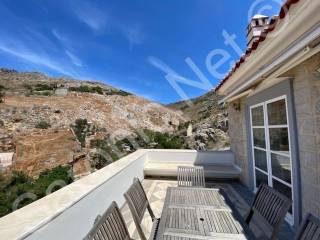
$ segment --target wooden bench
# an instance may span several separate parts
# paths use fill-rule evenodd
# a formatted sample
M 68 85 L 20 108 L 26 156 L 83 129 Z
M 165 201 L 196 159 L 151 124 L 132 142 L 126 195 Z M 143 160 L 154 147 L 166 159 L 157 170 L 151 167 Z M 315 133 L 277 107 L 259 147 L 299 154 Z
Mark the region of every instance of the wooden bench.
M 204 174 L 207 179 L 238 179 L 241 174 L 241 169 L 235 165 L 231 164 L 213 164 L 209 165 L 201 165 L 204 169 Z M 177 170 L 178 166 L 183 166 L 190 167 L 197 166 L 197 165 L 185 163 L 171 163 L 165 162 L 167 163 L 147 163 L 144 168 L 144 175 L 147 177 L 162 177 L 177 178 Z
M 147 177 L 156 177 L 177 178 L 177 167 L 180 166 L 189 167 L 200 166 L 204 168 L 205 178 L 209 180 L 212 179 L 238 179 L 241 174 L 241 168 L 235 164 L 235 156 L 233 152 L 229 150 L 223 151 L 206 151 L 184 150 L 186 151 L 172 150 L 173 151 L 167 150 L 169 151 L 152 152 L 148 153 L 144 168 L 144 175 Z

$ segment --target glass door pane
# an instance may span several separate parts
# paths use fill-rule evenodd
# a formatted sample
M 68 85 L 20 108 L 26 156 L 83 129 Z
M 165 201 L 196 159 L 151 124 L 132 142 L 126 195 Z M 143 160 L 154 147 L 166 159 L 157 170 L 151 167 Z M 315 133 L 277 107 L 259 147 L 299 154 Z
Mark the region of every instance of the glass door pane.
M 271 153 L 271 158 L 272 170 L 273 176 L 274 176 L 286 182 L 291 184 L 291 162 L 289 157 L 273 153 Z
M 263 128 L 254 128 L 253 131 L 253 143 L 255 147 L 264 148 L 264 149 L 266 148 L 265 137 L 265 129 Z
M 268 184 L 268 169 L 267 158 L 266 141 L 265 130 L 266 132 L 265 123 L 264 105 L 259 105 L 251 108 L 251 113 L 252 135 L 252 140 L 253 154 L 255 171 L 256 189 L 262 183 Z
M 273 177 L 278 178 L 279 181 L 283 181 L 286 183 L 291 184 L 291 161 L 290 157 L 289 134 L 289 129 L 287 123 L 287 119 L 286 100 L 282 99 L 267 104 L 267 116 L 270 153 L 270 158 L 272 170 L 271 171 Z
M 287 115 L 286 99 L 285 98 L 273 101 L 266 104 L 267 114 L 267 133 L 268 137 L 267 141 L 268 149 L 268 157 L 271 167 L 269 179 L 271 178 L 271 186 L 275 189 L 289 198 L 293 200 L 292 192 L 291 165 L 290 146 L 289 133 L 289 129 Z M 292 219 L 292 207 L 289 212 L 288 219 Z
M 260 106 L 252 108 L 251 112 L 252 120 L 252 126 L 264 126 L 264 115 L 263 106 Z
M 261 185 L 262 184 L 267 184 L 268 186 L 268 175 L 256 169 L 255 171 L 256 181 L 255 183 L 257 187 Z
M 267 158 L 266 151 L 265 151 L 258 149 L 254 149 L 255 162 L 255 166 L 260 169 L 266 171 L 264 172 L 268 172 L 267 165 Z
M 281 182 L 274 179 L 273 180 L 273 188 L 287 197 L 287 198 L 292 199 L 292 188 L 282 183 Z M 289 213 L 292 214 L 292 206 L 289 210 Z
M 268 104 L 268 124 L 271 125 L 286 125 L 287 123 L 286 103 L 286 102 L 285 98 L 280 100 L 276 101 Z
M 290 142 L 289 129 L 287 115 L 287 111 L 286 98 L 284 97 L 264 102 L 250 108 L 251 119 L 252 151 L 254 166 L 255 187 L 258 188 L 260 184 L 264 183 L 269 185 L 289 198 L 293 200 L 292 193 L 293 191 L 292 186 L 291 163 Z M 293 215 L 288 215 L 290 220 Z M 290 214 L 292 214 L 292 209 L 290 209 Z
M 287 127 L 283 128 L 270 128 L 270 124 L 269 126 L 270 150 L 281 152 L 279 153 L 289 154 L 289 144 L 288 133 L 288 129 Z

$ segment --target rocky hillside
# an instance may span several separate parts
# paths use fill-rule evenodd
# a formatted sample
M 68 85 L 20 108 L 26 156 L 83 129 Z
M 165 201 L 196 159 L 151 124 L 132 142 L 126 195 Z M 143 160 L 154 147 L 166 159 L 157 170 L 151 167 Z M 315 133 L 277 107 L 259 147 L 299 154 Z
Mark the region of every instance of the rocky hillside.
M 183 101 L 168 105 L 168 107 L 178 112 L 181 112 L 188 119 L 186 123 L 180 126 L 178 134 L 186 137 L 185 138 L 186 148 L 201 150 L 224 149 L 229 147 L 229 138 L 227 133 L 228 127 L 228 117 L 226 109 L 226 106 L 219 105 L 218 102 L 222 97 L 211 91 L 197 98 L 192 99 L 189 101 Z
M 178 113 L 166 107 L 99 82 L 74 80 L 65 78 L 52 78 L 40 73 L 22 73 L 12 70 L 0 69 L 0 157 L 2 152 L 15 152 L 11 170 L 23 170 L 31 176 L 36 176 L 43 170 L 65 164 L 73 165 L 75 174 L 80 176 L 91 171 L 92 163 L 92 158 L 95 154 L 97 141 L 105 141 L 106 145 L 105 149 L 111 149 L 107 154 L 113 154 L 117 151 L 112 149 L 112 142 L 116 142 L 128 136 L 137 137 L 137 132 L 144 130 L 155 132 L 173 132 L 186 121 L 182 113 Z M 119 146 L 131 152 L 130 146 Z

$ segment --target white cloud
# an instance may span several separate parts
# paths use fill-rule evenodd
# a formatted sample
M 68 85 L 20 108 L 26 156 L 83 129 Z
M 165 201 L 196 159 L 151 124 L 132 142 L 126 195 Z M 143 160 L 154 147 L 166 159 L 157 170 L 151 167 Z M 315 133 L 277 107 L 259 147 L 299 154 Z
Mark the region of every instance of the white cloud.
M 77 4 L 73 6 L 73 9 L 78 19 L 84 23 L 94 31 L 97 33 L 102 32 L 105 28 L 107 26 L 107 22 L 108 18 L 106 13 L 97 7 L 94 6 L 94 5 L 87 2 L 80 2 L 82 1 L 75 3 Z
M 62 43 L 68 43 L 69 41 L 59 32 L 55 29 L 52 29 L 51 33 L 52 31 L 52 33 L 55 37 L 57 39 Z
M 0 51 L 11 55 L 34 64 L 46 67 L 50 69 L 68 76 L 74 77 L 76 73 L 72 68 L 60 67 L 64 66 L 62 62 L 56 60 L 48 55 L 43 49 L 43 42 L 39 42 L 39 39 L 36 39 L 30 36 L 24 39 L 22 35 L 20 40 L 16 40 L 13 38 L 8 37 L 0 39 Z M 38 44 L 38 47 L 34 46 Z
M 61 58 L 61 50 L 46 34 L 42 34 L 39 30 L 40 29 L 40 24 L 23 19 L 17 16 L 3 5 L 0 4 L 0 12 L 8 24 L 1 25 L 0 50 L 3 56 L 10 56 L 16 57 L 17 61 L 22 60 L 27 63 L 35 65 L 39 67 L 46 68 L 67 76 L 74 77 L 78 74 L 74 71 L 73 66 L 66 61 L 66 59 Z
M 82 66 L 82 61 L 76 56 L 69 51 L 67 49 L 65 52 L 67 56 L 71 59 L 72 63 L 77 66 L 80 67 Z
M 91 2 L 78 1 L 76 5 L 72 5 L 72 10 L 75 14 L 78 19 L 89 27 L 93 31 L 97 34 L 105 33 L 105 31 L 108 27 L 108 34 L 112 33 L 116 33 L 121 35 L 128 41 L 130 49 L 132 49 L 134 45 L 137 45 L 142 43 L 145 37 L 144 33 L 143 33 L 141 25 L 138 23 L 133 24 L 131 23 L 124 23 L 121 19 L 117 19 L 117 18 L 109 15 Z M 57 38 L 60 38 L 59 33 L 53 33 L 58 35 Z

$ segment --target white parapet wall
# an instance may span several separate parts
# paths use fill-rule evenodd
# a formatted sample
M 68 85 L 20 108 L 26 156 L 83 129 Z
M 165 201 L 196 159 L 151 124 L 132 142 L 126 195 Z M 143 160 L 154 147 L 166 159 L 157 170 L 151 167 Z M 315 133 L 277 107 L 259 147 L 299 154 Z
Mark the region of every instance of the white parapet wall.
M 154 162 L 173 163 L 178 164 L 215 165 L 233 165 L 233 153 L 226 151 L 204 152 L 200 152 L 192 150 L 149 150 L 141 149 L 73 183 L 6 216 L 0 218 L 0 239 L 11 240 L 9 239 L 58 240 L 83 239 L 92 226 L 97 215 L 101 215 L 105 211 L 112 201 L 116 201 L 120 207 L 125 202 L 123 194 L 129 187 L 132 183 L 134 177 L 144 178 L 144 168 L 150 163 Z
M 92 226 L 97 215 L 101 214 L 105 211 L 112 201 L 116 201 L 121 206 L 124 202 L 123 194 L 132 183 L 134 177 L 138 177 L 143 180 L 143 169 L 147 151 L 139 150 L 109 165 L 104 168 L 89 175 L 53 193 L 20 209 L 6 216 L 0 218 L 0 239 L 10 240 L 11 239 L 55 240 L 72 239 L 83 239 Z
M 147 159 L 147 163 L 171 163 L 184 164 L 201 165 L 230 164 L 234 164 L 234 156 L 233 152 L 229 150 L 221 151 L 202 151 L 192 150 L 158 149 L 152 149 L 148 150 Z
M 149 150 L 147 156 L 147 161 L 144 168 L 144 172 L 145 176 L 156 177 L 177 177 L 177 166 L 204 166 L 205 176 L 208 179 L 236 179 L 240 177 L 241 171 L 239 167 L 235 165 L 235 158 L 234 153 L 228 150 L 224 151 L 207 151 L 185 150 Z

